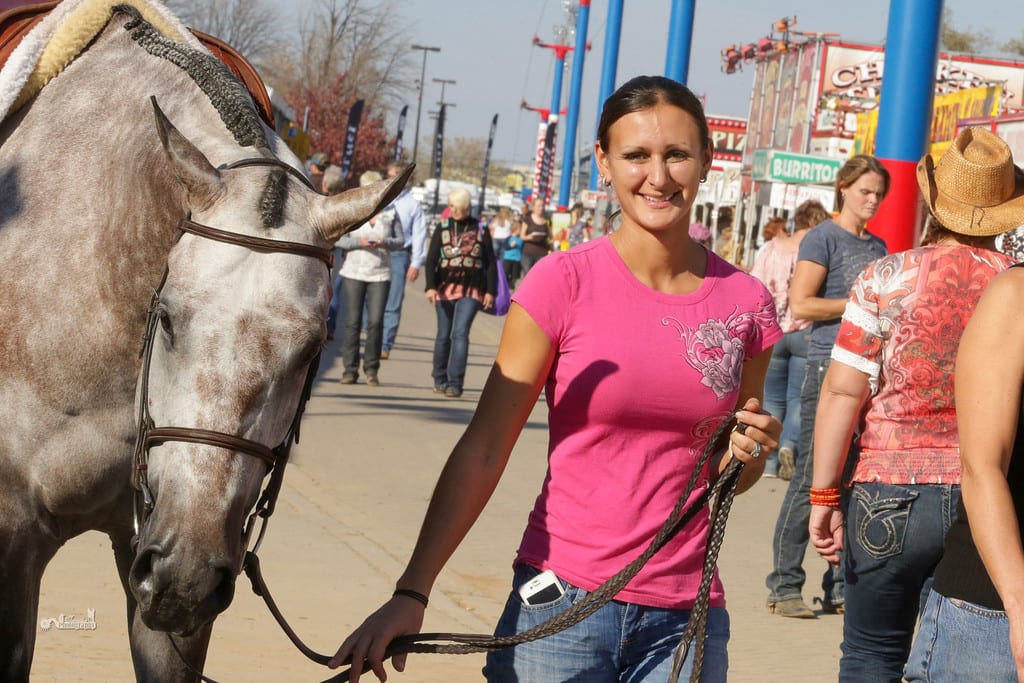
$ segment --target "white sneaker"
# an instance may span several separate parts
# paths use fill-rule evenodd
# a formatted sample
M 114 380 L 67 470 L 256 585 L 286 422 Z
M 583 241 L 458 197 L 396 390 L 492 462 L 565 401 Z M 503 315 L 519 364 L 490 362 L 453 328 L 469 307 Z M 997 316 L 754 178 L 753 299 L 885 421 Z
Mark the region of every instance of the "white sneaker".
M 795 473 L 795 454 L 792 448 L 788 447 L 783 447 L 779 449 L 778 456 L 779 462 L 778 477 L 786 481 L 791 480 Z

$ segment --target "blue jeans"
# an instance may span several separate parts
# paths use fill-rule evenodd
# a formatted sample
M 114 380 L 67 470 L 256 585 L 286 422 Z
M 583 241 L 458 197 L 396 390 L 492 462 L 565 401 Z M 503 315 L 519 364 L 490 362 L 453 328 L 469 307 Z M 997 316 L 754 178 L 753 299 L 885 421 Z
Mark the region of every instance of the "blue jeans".
M 773 351 L 765 381 L 764 396 L 764 408 L 782 422 L 783 428 L 779 447 L 789 447 L 796 453 L 800 436 L 801 412 L 801 391 L 805 372 L 807 349 L 810 333 L 810 328 L 788 333 L 773 347 Z
M 607 683 L 647 681 L 665 683 L 671 670 L 673 654 L 690 616 L 690 611 L 654 608 L 613 600 L 577 624 L 556 634 L 514 647 L 488 653 L 484 673 L 486 680 L 503 683 L 563 683 Z M 552 602 L 539 605 L 525 605 L 517 593 L 521 585 L 539 573 L 534 567 L 517 565 L 513 580 L 513 588 L 496 628 L 495 636 L 508 636 L 525 631 L 564 611 L 587 596 L 587 592 L 563 581 L 564 595 Z M 710 608 L 709 613 L 701 681 L 718 683 L 727 681 L 729 626 L 729 617 L 725 608 Z M 679 680 L 688 682 L 693 666 L 694 648 L 692 643 Z
M 365 351 L 362 359 L 364 372 L 369 377 L 377 374 L 380 364 L 384 310 L 388 294 L 390 282 L 367 282 L 343 277 L 342 296 L 345 314 L 341 353 L 345 375 L 357 376 L 360 360 L 360 336 L 363 324 L 364 304 L 368 315 Z
M 776 602 L 801 597 L 806 575 L 802 565 L 809 539 L 809 528 L 810 509 L 809 492 L 813 471 L 813 432 L 819 394 L 829 360 L 807 360 L 801 394 L 801 418 L 800 441 L 795 463 L 795 472 L 786 491 L 777 521 L 773 541 L 773 569 L 765 581 L 769 591 L 768 602 Z M 822 580 L 823 602 L 827 605 L 839 605 L 843 603 L 843 583 L 841 569 L 827 564 Z
M 845 606 L 844 633 L 839 681 L 889 681 L 900 683 L 910 650 L 916 623 L 930 589 L 935 568 L 942 556 L 945 535 L 955 520 L 960 494 L 960 485 L 898 485 L 856 482 L 852 487 L 846 511 L 843 563 L 845 583 Z
M 962 600 L 947 598 L 932 590 L 928 596 L 906 667 L 905 675 L 908 682 L 949 683 L 973 682 L 998 683 L 1017 683 L 1016 671 L 1009 644 L 1009 624 L 1005 612 L 988 609 Z
M 503 259 L 504 254 L 508 238 L 492 238 L 492 242 L 496 260 L 500 263 Z
M 458 391 L 463 389 L 468 357 L 470 329 L 477 313 L 482 307 L 482 303 L 471 297 L 462 297 L 453 301 L 436 301 L 435 306 L 437 321 L 437 335 L 435 339 L 433 358 L 433 378 L 435 387 L 450 387 Z
M 525 277 L 529 271 L 545 254 L 539 254 L 531 252 L 528 252 L 524 250 L 521 256 L 520 262 L 521 264 L 521 276 Z
M 404 297 L 407 273 L 411 258 L 411 252 L 403 249 L 391 252 L 391 262 L 392 274 L 390 287 L 383 320 L 383 334 L 382 349 L 389 352 L 394 346 L 397 334 Z

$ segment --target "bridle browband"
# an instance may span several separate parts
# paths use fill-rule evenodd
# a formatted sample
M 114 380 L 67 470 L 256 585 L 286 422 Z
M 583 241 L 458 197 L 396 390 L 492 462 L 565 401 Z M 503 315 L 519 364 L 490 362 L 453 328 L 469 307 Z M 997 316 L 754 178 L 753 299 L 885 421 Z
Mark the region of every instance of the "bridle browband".
M 292 444 L 298 442 L 300 422 L 319 368 L 320 356 L 319 352 L 310 362 L 295 414 L 282 441 L 274 448 L 244 437 L 195 427 L 156 427 L 148 408 L 150 369 L 157 328 L 161 319 L 160 294 L 169 276 L 166 267 L 160 284 L 154 292 L 149 308 L 143 347 L 136 440 L 133 462 L 132 485 L 136 492 L 133 506 L 136 541 L 154 506 L 154 501 L 148 482 L 148 457 L 151 447 L 170 442 L 193 443 L 245 454 L 260 459 L 267 465 L 270 478 L 241 532 L 247 547 L 257 518 L 264 521 L 255 544 L 258 548 L 264 534 L 266 521 L 273 513 L 283 480 L 283 475 Z M 227 231 L 197 223 L 188 218 L 181 218 L 178 223 L 179 239 L 184 233 L 261 252 L 290 254 L 317 259 L 326 265 L 329 277 L 333 262 L 332 250 L 303 243 L 268 239 Z M 273 158 L 252 158 L 234 162 L 223 167 L 227 169 L 254 166 L 270 166 L 283 169 L 313 189 L 308 179 L 294 167 Z

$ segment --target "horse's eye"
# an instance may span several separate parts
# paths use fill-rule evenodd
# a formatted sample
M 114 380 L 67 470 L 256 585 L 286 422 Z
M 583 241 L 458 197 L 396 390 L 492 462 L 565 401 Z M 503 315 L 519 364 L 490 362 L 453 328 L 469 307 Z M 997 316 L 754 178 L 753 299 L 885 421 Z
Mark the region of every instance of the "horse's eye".
M 166 308 L 161 305 L 158 309 L 157 313 L 160 325 L 166 335 L 173 339 L 173 327 L 169 313 Z

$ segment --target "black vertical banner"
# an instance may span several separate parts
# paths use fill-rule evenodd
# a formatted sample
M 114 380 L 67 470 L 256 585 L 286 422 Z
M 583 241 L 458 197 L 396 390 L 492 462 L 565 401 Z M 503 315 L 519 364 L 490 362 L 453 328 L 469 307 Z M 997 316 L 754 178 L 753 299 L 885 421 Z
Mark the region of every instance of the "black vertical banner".
M 553 163 L 555 140 L 556 135 L 557 121 L 550 121 L 547 126 L 541 163 L 540 174 L 540 179 L 537 196 L 547 201 L 550 195 L 551 179 L 553 168 Z
M 488 178 L 489 167 L 491 159 L 491 154 L 497 126 L 498 114 L 495 114 L 492 119 L 483 167 L 483 171 L 478 202 L 478 209 L 477 214 L 478 218 L 482 217 L 485 206 L 485 201 Z
M 408 109 L 408 105 L 405 105 L 401 111 L 398 120 L 397 131 L 394 154 L 394 161 L 401 161 L 403 150 L 403 135 Z
M 443 157 L 443 140 L 446 108 L 446 104 L 441 104 L 438 114 L 432 158 L 431 176 L 436 180 L 433 205 L 433 213 L 436 215 L 438 211 L 439 197 Z
M 360 99 L 354 103 L 350 109 L 348 120 L 344 145 L 343 155 L 341 163 L 341 174 L 344 179 L 348 178 L 351 170 L 359 127 L 362 115 L 364 104 L 364 100 Z

